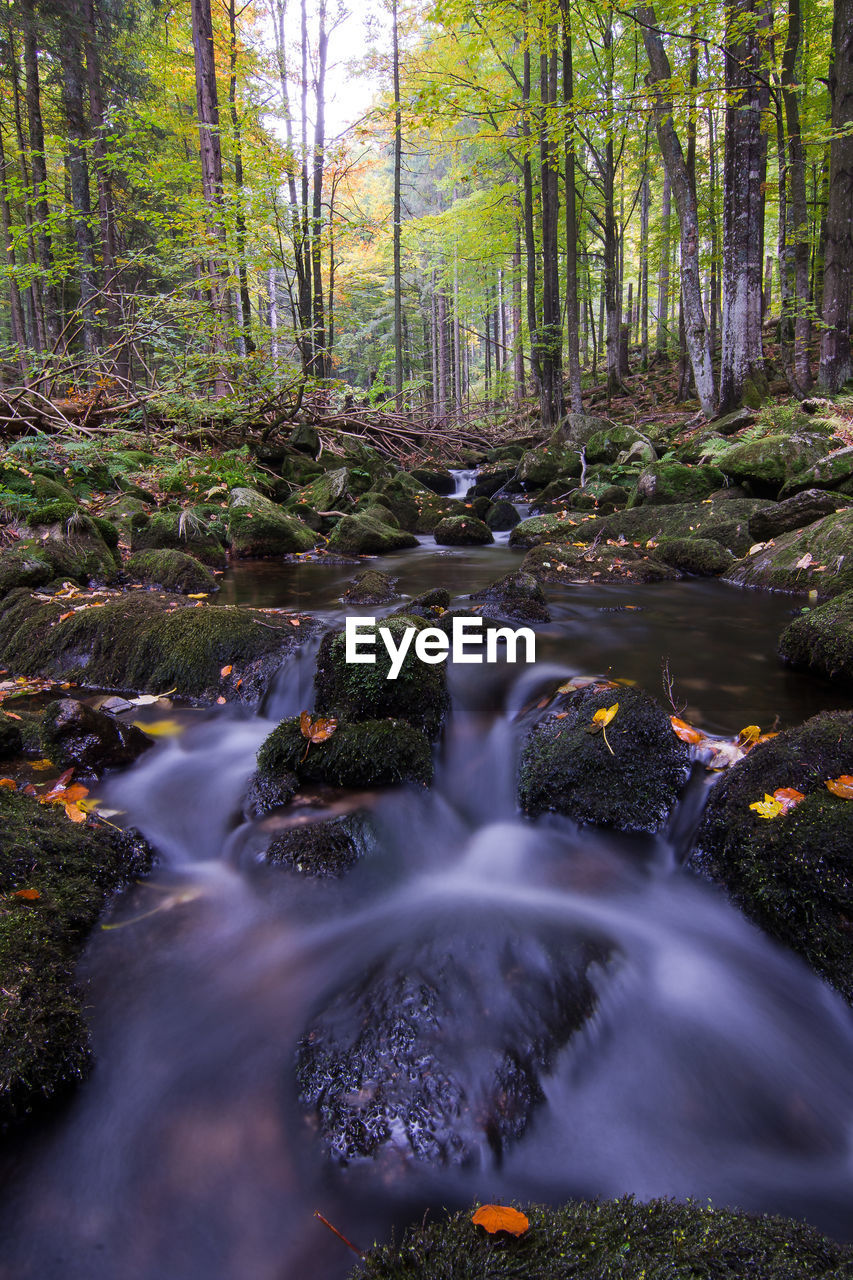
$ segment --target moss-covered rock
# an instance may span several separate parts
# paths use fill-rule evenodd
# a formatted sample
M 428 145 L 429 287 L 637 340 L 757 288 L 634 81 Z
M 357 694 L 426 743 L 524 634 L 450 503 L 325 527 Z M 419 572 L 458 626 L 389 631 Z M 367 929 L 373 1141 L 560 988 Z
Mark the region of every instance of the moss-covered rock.
M 532 516 L 522 521 L 513 528 L 510 535 L 509 543 L 511 547 L 528 548 L 547 542 L 559 542 L 579 540 L 580 536 L 576 531 L 580 522 L 565 511 L 558 513 Z
M 3 789 L 0 793 L 0 1122 L 7 1123 L 34 1113 L 82 1078 L 90 1062 L 89 1038 L 82 1012 L 82 995 L 74 981 L 74 968 L 89 934 L 112 893 L 149 868 L 152 852 L 139 838 L 107 826 L 70 823 L 61 806 L 41 805 L 34 799 Z M 36 898 L 16 898 L 21 891 L 39 894 Z
M 712 791 L 689 863 L 724 887 L 748 916 L 778 940 L 797 952 L 853 1003 L 853 949 L 850 945 L 850 929 L 853 918 L 853 842 L 853 802 L 831 795 L 824 782 L 853 772 L 853 712 L 824 713 L 753 748 L 746 758 L 730 769 Z M 786 814 L 765 820 L 749 806 L 780 788 L 795 788 L 806 797 Z
M 476 480 L 469 492 L 474 496 L 482 496 L 491 497 L 505 486 L 516 480 L 517 464 L 510 465 L 500 462 L 482 467 L 478 472 Z M 520 490 L 522 483 L 515 481 L 515 487 Z
M 585 545 L 580 547 L 568 544 L 547 544 L 531 547 L 521 564 L 521 572 L 532 575 L 540 581 L 557 584 L 569 582 L 597 582 L 601 584 L 620 581 L 647 583 L 675 580 L 679 575 L 675 569 L 655 558 L 654 551 L 648 551 L 628 545 L 623 546 L 602 544 L 595 547 Z
M 483 521 L 473 516 L 451 516 L 438 523 L 433 530 L 433 535 L 438 545 L 461 546 L 490 544 L 495 541 L 492 531 Z
M 834 596 L 853 589 L 853 507 L 823 518 L 805 528 L 781 535 L 758 551 L 737 562 L 725 576 L 725 581 L 738 585 L 764 588 L 792 593 L 806 593 L 814 589 L 823 596 Z
M 734 556 L 716 541 L 708 538 L 672 538 L 659 540 L 654 547 L 654 556 L 665 563 L 682 572 L 697 576 L 720 576 L 733 564 Z
M 665 825 L 689 773 L 689 755 L 686 746 L 673 734 L 669 717 L 650 696 L 634 688 L 600 689 L 593 687 L 567 696 L 556 709 L 564 718 L 551 715 L 532 728 L 522 750 L 519 774 L 519 798 L 522 809 L 533 817 L 550 810 L 565 814 L 578 822 L 629 831 L 657 832 Z M 594 714 L 618 704 L 618 710 L 604 731 L 595 731 Z
M 749 520 L 749 531 L 755 541 L 766 541 L 796 529 L 804 528 L 841 508 L 853 504 L 845 495 L 813 489 L 801 492 L 783 501 L 768 506 L 756 512 Z
M 369 569 L 356 576 L 351 585 L 344 594 L 343 600 L 350 605 L 369 605 L 390 603 L 399 597 L 399 593 L 395 590 L 392 580 L 385 574 L 377 570 Z
M 299 782 L 294 774 L 285 772 L 274 776 L 255 772 L 249 781 L 242 805 L 243 816 L 248 820 L 260 819 L 275 809 L 288 805 L 298 790 Z
M 715 455 L 715 463 L 731 480 L 748 485 L 758 495 L 775 496 L 789 478 L 816 462 L 825 447 L 824 443 L 816 444 L 808 438 L 787 433 L 761 434 L 755 438 L 732 444 L 724 451 Z
M 352 502 L 349 487 L 349 472 L 347 468 L 336 468 L 320 475 L 309 484 L 301 489 L 289 499 L 287 505 L 290 510 L 300 506 L 306 506 L 317 512 L 326 512 L 334 510 L 347 510 Z
M 193 606 L 182 598 L 134 592 L 109 599 L 98 608 L 82 609 L 60 621 L 68 609 L 67 601 L 45 602 L 34 598 L 24 590 L 8 596 L 0 617 L 0 662 L 23 675 L 43 675 L 99 687 L 157 692 L 176 687 L 182 696 L 204 698 L 221 695 L 248 700 L 259 698 L 274 671 L 314 628 L 304 623 L 297 636 L 285 617 L 238 607 Z M 231 678 L 223 684 L 220 671 L 224 664 L 233 666 Z
M 154 745 L 153 740 L 133 725 L 124 723 L 106 712 L 97 710 L 74 698 L 65 698 L 49 703 L 41 719 L 39 729 L 44 756 L 61 769 L 72 766 L 89 776 L 97 776 L 107 769 L 128 766 Z
M 297 518 L 287 514 L 278 506 L 255 491 L 247 488 L 233 489 L 229 499 L 228 534 L 232 553 L 241 558 L 263 558 L 276 557 L 311 550 L 317 543 L 317 534 Z
M 387 678 L 392 663 L 387 649 L 378 631 L 379 626 L 388 629 L 397 647 L 408 628 L 423 629 L 426 625 L 421 618 L 404 615 L 381 621 L 373 632 L 374 643 L 372 649 L 363 645 L 362 652 L 375 654 L 376 663 L 348 663 L 345 659 L 345 632 L 329 632 L 324 636 L 317 658 L 315 680 L 317 703 L 326 713 L 334 713 L 352 721 L 385 717 L 403 718 L 432 736 L 438 732 L 448 706 L 445 663 L 423 664 L 414 652 L 414 641 L 410 645 L 396 680 Z
M 601 532 L 602 540 L 624 539 L 632 543 L 667 538 L 700 536 L 717 542 L 737 555 L 743 556 L 755 542 L 749 531 L 749 521 L 756 512 L 773 505 L 764 499 L 724 498 L 715 496 L 700 503 L 686 503 L 660 507 L 643 506 L 604 517 L 597 525 L 583 524 L 576 530 L 574 540 L 588 540 Z
M 754 410 L 746 407 L 741 407 L 714 420 L 712 425 L 715 432 L 721 436 L 730 437 L 738 432 L 754 425 L 757 420 L 757 415 Z
M 0 710 L 0 760 L 8 760 L 18 755 L 23 750 L 23 739 L 18 723 L 10 718 Z
M 653 505 L 680 504 L 702 500 L 724 485 L 725 477 L 722 471 L 712 466 L 690 466 L 676 461 L 662 460 L 644 467 L 628 500 L 628 506 L 633 507 L 643 504 Z
M 0 560 L 0 597 L 19 587 L 39 587 L 47 583 L 56 576 L 49 556 L 44 550 L 41 543 L 34 540 L 26 540 L 14 546 L 4 548 Z
M 826 454 L 790 478 L 780 493 L 780 497 L 786 498 L 806 489 L 828 489 L 853 495 L 853 446 L 848 446 Z
M 294 718 L 282 722 L 265 741 L 258 754 L 258 770 L 262 777 L 277 779 L 292 773 L 301 782 L 321 782 L 332 786 L 353 788 L 394 786 L 409 783 L 429 785 L 434 774 L 430 744 L 424 733 L 404 720 L 386 719 L 364 720 L 358 723 L 339 722 L 334 733 L 324 742 L 308 745 L 301 731 L 300 719 Z
M 320 451 L 320 438 L 316 428 L 309 423 L 298 423 L 291 432 L 289 438 L 289 447 L 314 458 Z
M 375 844 L 375 837 L 367 813 L 360 811 L 346 814 L 288 828 L 278 834 L 266 851 L 265 861 L 273 865 L 282 865 L 311 878 L 339 878 L 348 872 Z
M 518 465 L 516 476 L 519 483 L 528 491 L 542 488 L 560 476 L 580 476 L 582 471 L 582 462 L 579 452 L 573 448 L 557 447 L 544 447 L 524 453 Z
M 368 555 L 388 553 L 402 549 L 417 546 L 417 539 L 412 533 L 393 528 L 387 523 L 370 514 L 358 514 L 340 518 L 328 540 L 329 549 L 343 554 Z
M 418 510 L 418 517 L 413 531 L 417 534 L 431 534 L 438 523 L 449 516 L 463 514 L 465 510 L 464 505 L 456 501 L 449 501 L 436 495 L 416 499 Z
M 224 568 L 226 562 L 225 547 L 225 524 L 221 516 L 208 516 L 191 507 L 180 511 L 161 511 L 152 516 L 143 511 L 130 517 L 131 552 L 161 549 L 172 549 L 184 552 L 212 568 Z
M 472 1209 L 445 1220 L 410 1226 L 398 1244 L 374 1247 L 356 1273 L 360 1280 L 519 1280 L 695 1280 L 840 1280 L 853 1268 L 853 1250 L 823 1236 L 806 1224 L 776 1217 L 663 1200 L 642 1203 L 630 1198 L 600 1202 L 572 1202 L 560 1208 L 524 1205 L 531 1229 L 519 1238 L 491 1236 L 471 1223 Z
M 514 505 L 507 501 L 492 502 L 484 518 L 484 522 L 492 532 L 505 532 L 514 528 L 520 521 L 520 516 Z
M 131 580 L 159 587 L 165 590 L 188 594 L 192 593 L 211 592 L 218 590 L 218 584 L 210 570 L 193 557 L 177 550 L 164 548 L 132 554 L 125 565 L 125 573 Z
M 549 622 L 551 617 L 545 596 L 536 578 L 529 573 L 515 572 L 491 584 L 484 589 L 471 595 L 472 600 L 485 602 L 482 615 L 524 621 Z
M 558 433 L 560 438 L 566 446 L 574 450 L 578 450 L 587 444 L 592 437 L 600 433 L 606 433 L 613 428 L 615 424 L 602 417 L 580 413 L 570 413 L 566 417 Z
M 621 453 L 630 449 L 636 442 L 647 443 L 639 432 L 627 424 L 617 424 L 594 434 L 588 440 L 585 451 L 587 464 L 613 463 Z
M 781 635 L 778 648 L 779 655 L 791 665 L 846 684 L 853 684 L 853 590 L 844 593 L 794 619 Z
M 439 467 L 420 467 L 413 470 L 411 474 L 420 486 L 425 487 L 438 495 L 446 496 L 455 492 L 455 480 L 449 470 Z

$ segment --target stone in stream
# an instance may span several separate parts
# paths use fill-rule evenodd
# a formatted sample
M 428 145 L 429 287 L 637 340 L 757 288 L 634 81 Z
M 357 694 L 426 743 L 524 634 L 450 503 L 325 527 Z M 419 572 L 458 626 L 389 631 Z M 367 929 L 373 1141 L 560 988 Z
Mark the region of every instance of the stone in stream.
M 0 931 L 0 1125 L 35 1115 L 81 1080 L 90 1065 L 89 1033 L 83 1015 L 83 994 L 75 984 L 74 971 L 86 941 L 112 894 L 149 869 L 153 852 L 136 832 L 120 832 L 110 826 L 70 822 L 60 805 L 45 805 L 4 788 L 0 792 L 0 893 L 3 903 Z
M 323 638 L 317 658 L 315 679 L 316 701 L 325 714 L 335 714 L 351 720 L 377 719 L 383 717 L 395 717 L 407 721 L 433 738 L 438 733 L 449 705 L 446 676 L 446 662 L 427 666 L 418 659 L 411 641 L 396 680 L 387 678 L 392 663 L 387 648 L 375 630 L 372 652 L 377 660 L 373 664 L 346 662 L 345 632 L 328 632 Z M 422 630 L 428 625 L 423 619 L 405 613 L 382 621 L 380 625 L 387 628 L 395 645 L 400 646 L 408 629 Z
M 346 554 L 382 554 L 417 546 L 417 539 L 414 534 L 393 527 L 370 514 L 357 513 L 351 516 L 344 516 L 337 523 L 328 540 L 328 549 Z
M 754 747 L 744 759 L 729 769 L 712 791 L 688 864 L 724 887 L 746 915 L 773 937 L 796 952 L 853 1003 L 853 801 L 836 796 L 826 788 L 826 781 L 853 774 L 853 712 L 825 712 Z M 749 807 L 781 788 L 794 788 L 806 797 L 788 812 L 766 819 Z
M 481 616 L 527 621 L 549 622 L 551 617 L 545 596 L 536 578 L 529 573 L 517 572 L 508 575 L 470 596 L 471 600 L 485 602 Z
M 266 850 L 265 860 L 268 864 L 284 866 L 310 878 L 341 878 L 375 845 L 375 837 L 367 813 L 362 810 L 292 826 L 279 833 Z
M 558 1052 L 591 1015 L 596 1001 L 585 971 L 592 960 L 602 958 L 604 948 L 570 938 L 565 932 L 537 937 L 502 928 L 491 912 L 445 907 L 428 930 L 418 931 L 378 957 L 367 973 L 341 988 L 313 1020 L 301 1040 L 296 1063 L 301 1101 L 316 1123 L 331 1160 L 344 1165 L 366 1158 L 394 1164 L 411 1160 L 454 1166 L 480 1160 L 485 1145 L 498 1154 L 524 1131 L 543 1097 L 542 1082 Z
M 263 743 L 258 754 L 258 772 L 261 780 L 268 779 L 277 782 L 286 774 L 294 774 L 299 782 L 323 783 L 330 786 L 359 789 L 401 785 L 408 782 L 428 786 L 433 779 L 433 759 L 429 741 L 423 732 L 402 719 L 366 719 L 356 723 L 339 721 L 335 730 L 325 741 L 309 744 L 302 732 L 299 718 L 295 717 L 281 722 Z
M 436 494 L 443 496 L 452 495 L 455 490 L 455 480 L 450 471 L 440 467 L 422 467 L 414 469 L 411 473 L 412 477 L 421 485 L 431 490 Z
M 596 582 L 600 585 L 610 582 L 628 581 L 640 584 L 676 580 L 679 576 L 679 572 L 656 558 L 654 550 L 645 551 L 629 545 L 595 545 L 576 547 L 572 545 L 545 544 L 532 547 L 522 561 L 521 572 L 534 577 L 540 581 L 555 584 L 571 582 Z
M 802 529 L 798 529 L 781 535 L 738 562 L 725 574 L 724 581 L 743 586 L 768 588 L 773 590 L 804 594 L 814 589 L 821 596 L 834 596 L 853 589 L 853 508 L 826 516 Z
M 62 769 L 72 765 L 87 776 L 97 776 L 109 769 L 123 767 L 132 763 L 154 745 L 153 740 L 133 724 L 126 724 L 102 710 L 97 710 L 74 698 L 64 698 L 48 704 L 40 723 L 40 737 L 45 757 Z
M 494 532 L 505 532 L 514 528 L 520 521 L 520 516 L 514 505 L 507 501 L 502 500 L 492 503 L 484 519 L 488 527 Z
M 350 605 L 372 605 L 389 603 L 395 599 L 399 598 L 399 593 L 395 590 L 391 579 L 385 574 L 377 570 L 369 569 L 358 575 L 344 594 L 343 600 Z
M 814 609 L 809 610 L 793 620 L 781 635 L 778 647 L 779 656 L 792 666 L 812 672 L 817 675 L 848 684 L 853 684 L 853 590 L 849 590 Z
M 439 522 L 432 531 L 437 545 L 462 546 L 491 544 L 494 540 L 492 530 L 481 520 L 473 516 L 450 516 Z
M 250 779 L 243 800 L 242 810 L 244 818 L 250 820 L 263 818 L 274 809 L 288 805 L 298 790 L 299 781 L 295 774 L 284 771 L 275 773 L 265 773 L 255 772 Z
M 673 538 L 659 540 L 654 546 L 653 551 L 655 558 L 660 560 L 681 572 L 696 576 L 710 577 L 723 575 L 735 561 L 732 553 L 710 538 Z
M 187 594 L 203 592 L 210 593 L 218 590 L 218 584 L 211 571 L 198 560 L 180 551 L 165 548 L 133 553 L 124 566 L 125 574 L 130 580 L 156 586 L 164 590 Z
M 131 552 L 165 548 L 183 551 L 211 568 L 224 569 L 226 562 L 225 540 L 226 530 L 221 510 L 215 513 L 207 509 L 189 507 L 180 510 L 160 511 L 152 515 L 142 511 L 130 517 Z
M 805 527 L 843 507 L 851 505 L 851 499 L 846 495 L 813 489 L 801 492 L 790 498 L 757 511 L 749 520 L 749 531 L 755 541 L 767 541 L 788 532 Z
M 276 557 L 311 550 L 317 543 L 317 534 L 296 517 L 288 514 L 280 507 L 254 490 L 247 488 L 234 488 L 229 496 L 228 533 L 232 555 L 243 558 L 261 558 Z
M 654 699 L 640 690 L 624 687 L 601 689 L 594 686 L 565 696 L 554 704 L 554 711 L 532 728 L 522 750 L 519 769 L 519 799 L 522 810 L 534 817 L 549 811 L 564 814 L 579 823 L 627 831 L 655 833 L 664 828 L 689 774 L 689 750 L 673 733 L 669 717 Z M 619 708 L 603 731 L 596 731 L 594 715 L 615 705 Z

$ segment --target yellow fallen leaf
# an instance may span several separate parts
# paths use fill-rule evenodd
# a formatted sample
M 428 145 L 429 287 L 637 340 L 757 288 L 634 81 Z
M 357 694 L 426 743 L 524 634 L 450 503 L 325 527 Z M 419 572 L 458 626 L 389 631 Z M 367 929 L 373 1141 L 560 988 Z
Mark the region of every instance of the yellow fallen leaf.
M 759 817 L 769 820 L 775 818 L 784 811 L 781 803 L 768 793 L 765 793 L 764 800 L 751 803 L 749 809 L 757 812 Z
M 39 772 L 47 771 L 55 767 L 50 760 L 44 759 L 39 759 L 41 760 L 31 761 L 29 767 L 33 770 Z
M 606 745 L 611 754 L 615 754 L 606 736 L 606 727 L 613 719 L 619 708 L 618 702 L 607 708 L 601 708 L 594 713 L 592 725 L 601 725 L 602 735 Z
M 185 726 L 180 722 L 173 719 L 165 719 L 155 722 L 145 723 L 134 720 L 133 725 L 152 737 L 168 737 L 177 736 L 184 732 Z
M 203 599 L 207 597 L 209 593 L 205 592 L 199 593 L 188 593 L 187 599 L 199 600 Z
M 757 742 L 761 735 L 760 727 L 756 725 L 748 725 L 739 732 L 738 739 L 739 745 L 744 748 L 751 744 Z

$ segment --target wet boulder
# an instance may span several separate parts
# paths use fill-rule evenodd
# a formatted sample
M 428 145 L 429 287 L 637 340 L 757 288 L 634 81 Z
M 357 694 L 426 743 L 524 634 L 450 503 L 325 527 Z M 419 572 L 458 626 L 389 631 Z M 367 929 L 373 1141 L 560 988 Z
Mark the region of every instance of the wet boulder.
M 391 579 L 385 574 L 377 570 L 370 569 L 358 575 L 344 594 L 343 600 L 350 605 L 372 605 L 389 603 L 400 596 L 395 589 Z
M 431 534 L 438 523 L 449 516 L 454 515 L 464 514 L 465 508 L 461 503 L 433 495 L 416 500 L 418 511 L 418 517 L 413 531 L 418 534 Z
M 510 502 L 501 500 L 492 503 L 483 520 L 493 532 L 505 532 L 514 528 L 520 521 L 520 516 L 514 505 Z
M 434 588 L 408 600 L 402 608 L 395 612 L 395 616 L 406 616 L 434 620 L 440 619 L 450 606 L 451 600 L 451 593 L 446 588 Z
M 712 577 L 722 575 L 732 566 L 734 559 L 732 553 L 710 538 L 692 537 L 688 538 L 671 538 L 659 540 L 654 547 L 654 554 L 656 558 L 681 572 L 696 576 Z
M 663 460 L 647 465 L 640 474 L 628 501 L 628 506 L 681 504 L 701 501 L 725 484 L 725 475 L 716 467 L 705 465 L 690 466 L 676 461 Z
M 432 737 L 437 734 L 449 705 L 446 677 L 446 663 L 425 664 L 417 657 L 412 638 L 396 679 L 390 679 L 391 657 L 378 629 L 379 625 L 389 632 L 395 647 L 399 648 L 407 632 L 423 630 L 427 625 L 423 619 L 406 614 L 382 620 L 374 630 L 366 629 L 361 633 L 374 641 L 372 647 L 362 642 L 361 653 L 375 656 L 375 663 L 352 663 L 346 661 L 345 632 L 328 632 L 323 638 L 316 662 L 315 686 L 317 705 L 327 713 L 353 720 L 393 717 L 406 720 Z
M 404 1280 L 424 1276 L 469 1280 L 502 1276 L 516 1280 L 616 1280 L 697 1280 L 698 1276 L 724 1280 L 841 1280 L 853 1270 L 853 1250 L 800 1221 L 670 1200 L 639 1201 L 630 1196 L 623 1199 L 602 1201 L 574 1200 L 558 1208 L 525 1204 L 531 1229 L 521 1240 L 502 1248 L 494 1235 L 472 1225 L 473 1207 L 439 1221 L 425 1221 L 409 1227 L 398 1241 L 371 1249 L 358 1273 L 368 1280 Z
M 27 540 L 12 547 L 4 548 L 0 563 L 0 597 L 19 587 L 36 588 L 47 584 L 56 576 L 51 559 L 45 552 L 41 543 L 35 540 Z
M 185 598 L 134 592 L 94 602 L 100 607 L 79 609 L 69 618 L 67 600 L 44 601 L 21 589 L 7 597 L 0 612 L 0 662 L 23 675 L 39 675 L 86 684 L 92 687 L 158 692 L 176 687 L 182 696 L 207 700 L 222 697 L 247 701 L 257 700 L 280 665 L 316 628 L 306 619 L 297 631 L 286 617 L 234 606 L 196 606 Z M 220 675 L 224 665 L 232 668 L 227 680 Z
M 593 544 L 579 546 L 555 543 L 536 546 L 529 550 L 522 563 L 520 572 L 531 575 L 540 581 L 555 584 L 595 582 L 601 584 L 623 581 L 639 583 L 650 583 L 676 580 L 679 575 L 678 571 L 656 558 L 654 552 L 636 548 L 629 544 L 621 545 Z
M 758 587 L 792 593 L 806 593 L 814 590 L 825 596 L 834 596 L 853 589 L 853 508 L 824 517 L 806 527 L 779 536 L 736 563 L 725 576 L 725 581 L 741 586 Z
M 794 667 L 810 671 L 817 675 L 848 684 L 853 684 L 853 589 L 839 595 L 816 608 L 804 612 L 790 623 L 780 637 L 778 651 L 781 658 Z
M 360 513 L 340 518 L 328 540 L 328 549 L 344 554 L 363 555 L 382 554 L 417 546 L 417 538 L 411 533 L 393 527 L 373 514 Z
M 247 488 L 236 488 L 229 494 L 228 535 L 232 553 L 239 558 L 265 558 L 282 556 L 312 549 L 317 543 L 317 534 L 296 517 L 286 514 L 282 508 L 255 491 Z
M 559 477 L 581 476 L 582 462 L 578 450 L 558 446 L 544 447 L 526 452 L 520 459 L 515 477 L 523 489 L 530 491 L 541 489 Z
M 418 484 L 429 489 L 434 493 L 443 496 L 452 495 L 455 490 L 455 480 L 449 470 L 439 467 L 421 467 L 413 470 L 411 474 Z
M 494 542 L 492 530 L 482 521 L 474 516 L 450 516 L 438 523 L 433 530 L 433 535 L 438 545 L 457 546 L 485 545 Z
M 532 728 L 523 746 L 519 770 L 519 798 L 522 809 L 532 817 L 550 811 L 561 813 L 582 824 L 651 833 L 661 831 L 673 809 L 689 773 L 689 750 L 673 733 L 669 717 L 656 701 L 640 690 L 620 687 L 603 690 L 594 687 L 570 694 L 554 705 L 555 712 Z M 597 712 L 605 712 L 618 703 L 618 710 L 602 730 L 593 719 Z
M 113 893 L 149 869 L 153 852 L 135 832 L 123 833 L 110 826 L 70 822 L 60 806 L 43 805 L 26 796 L 2 788 L 0 795 L 0 1072 L 0 1125 L 33 1115 L 74 1086 L 88 1070 L 91 1060 L 88 1030 L 83 1015 L 83 995 L 75 983 L 75 968 L 87 939 Z
M 816 461 L 825 448 L 825 441 L 817 443 L 802 434 L 772 433 L 758 436 L 731 444 L 726 450 L 715 455 L 715 464 L 735 483 L 746 484 L 757 496 L 776 496 L 786 481 Z
M 585 540 L 601 531 L 602 540 L 619 539 L 645 544 L 649 539 L 701 536 L 717 542 L 738 556 L 744 556 L 755 541 L 749 531 L 749 522 L 755 513 L 773 505 L 767 500 L 738 497 L 731 498 L 716 494 L 700 502 L 679 503 L 660 507 L 645 505 L 604 517 L 589 535 L 587 525 L 582 525 L 574 535 L 576 539 Z
M 537 579 L 531 574 L 517 572 L 508 575 L 482 590 L 471 595 L 472 600 L 485 602 L 481 615 L 523 621 L 548 622 L 551 618 L 546 599 Z
M 291 826 L 279 833 L 267 848 L 265 860 L 268 864 L 286 867 L 310 878 L 341 878 L 374 846 L 375 838 L 368 816 L 363 810 Z
M 250 779 L 243 800 L 242 810 L 244 818 L 249 821 L 262 818 L 274 810 L 289 804 L 298 790 L 299 783 L 295 774 L 284 772 L 274 774 L 262 774 L 256 771 Z
M 801 955 L 849 1000 L 853 1003 L 853 949 L 849 943 L 853 919 L 853 812 L 850 801 L 830 793 L 825 782 L 853 773 L 853 712 L 826 712 L 753 748 L 743 760 L 729 769 L 711 793 L 689 865 L 724 887 L 747 916 L 772 936 Z M 782 788 L 793 788 L 806 797 L 788 811 L 767 819 L 749 807 Z
M 225 544 L 226 532 L 222 514 L 209 514 L 193 508 L 188 508 L 178 511 L 161 511 L 151 515 L 144 511 L 130 516 L 131 552 L 168 548 L 181 551 L 192 556 L 209 567 L 223 569 L 226 563 Z
M 195 558 L 180 551 L 165 548 L 132 554 L 125 565 L 125 573 L 130 580 L 184 594 L 199 593 L 211 593 L 218 590 L 218 584 L 210 570 Z
M 529 548 L 548 542 L 570 542 L 580 537 L 576 532 L 580 522 L 564 511 L 559 513 L 531 516 L 517 524 L 511 531 L 509 542 L 510 547 Z
M 765 542 L 793 530 L 804 528 L 841 508 L 851 504 L 851 499 L 844 495 L 812 489 L 805 490 L 790 498 L 757 511 L 749 520 L 749 530 L 755 542 Z
M 258 771 L 262 778 L 280 779 L 284 774 L 294 774 L 300 782 L 318 782 L 337 787 L 362 788 L 394 786 L 409 783 L 429 785 L 434 774 L 430 743 L 424 733 L 404 720 L 386 719 L 365 720 L 355 723 L 341 721 L 325 741 L 309 744 L 302 732 L 299 718 L 295 717 L 281 722 L 263 744 L 258 754 Z
M 511 465 L 504 462 L 499 462 L 482 467 L 478 472 L 475 483 L 470 490 L 471 496 L 484 496 L 490 498 L 515 478 L 517 468 L 515 462 Z
M 133 724 L 125 724 L 114 716 L 73 698 L 64 698 L 49 704 L 41 720 L 40 733 L 44 754 L 53 764 L 63 769 L 72 766 L 89 776 L 98 776 L 106 770 L 130 765 L 154 744 L 153 740 Z
M 339 990 L 306 1030 L 299 1047 L 296 1066 L 301 1103 L 317 1125 L 331 1160 L 343 1165 L 368 1158 L 391 1167 L 414 1160 L 440 1166 L 459 1165 L 482 1159 L 483 1151 L 499 1154 L 524 1132 L 543 1096 L 542 1081 L 557 1053 L 591 1014 L 595 998 L 585 974 L 592 949 L 562 936 L 524 937 L 498 927 L 491 912 L 478 912 L 472 904 L 463 911 L 446 904 L 427 935 L 421 929 L 379 956 L 366 973 Z

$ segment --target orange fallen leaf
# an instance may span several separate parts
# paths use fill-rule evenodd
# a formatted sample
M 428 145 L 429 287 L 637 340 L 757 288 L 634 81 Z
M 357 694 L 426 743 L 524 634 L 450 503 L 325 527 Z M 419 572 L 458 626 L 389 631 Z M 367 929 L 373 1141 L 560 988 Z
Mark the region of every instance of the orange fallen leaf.
M 60 615 L 57 621 L 61 622 L 66 620 L 74 616 L 74 610 L 69 610 Z
M 327 740 L 335 731 L 337 727 L 337 720 L 331 717 L 327 718 L 320 717 L 315 722 L 311 721 L 309 712 L 303 711 L 300 716 L 300 728 L 302 735 L 308 739 L 310 743 L 318 743 Z
M 853 800 L 853 775 L 842 775 L 835 779 L 826 781 L 825 785 L 832 794 L 842 799 Z
M 796 789 L 789 787 L 775 789 L 772 799 L 781 805 L 782 813 L 785 814 L 794 808 L 805 798 L 805 794 Z
M 12 896 L 17 899 L 24 901 L 35 901 L 40 899 L 41 895 L 39 891 L 35 889 L 30 888 L 28 889 L 22 889 L 14 892 Z
M 488 1204 L 479 1208 L 472 1217 L 472 1224 L 483 1227 L 487 1232 L 494 1234 L 499 1231 L 503 1231 L 518 1237 L 526 1233 L 529 1228 L 529 1220 L 526 1215 L 517 1210 L 507 1206 Z
M 0 781 L 0 788 L 4 788 L 13 790 L 17 790 L 17 783 L 13 779 L 7 778 L 2 778 Z
M 223 666 L 220 672 L 220 676 L 223 678 L 227 678 L 231 673 L 233 669 L 232 663 L 227 665 Z
M 761 735 L 760 727 L 756 725 L 748 725 L 739 732 L 738 741 L 743 748 L 749 745 L 753 745 L 757 742 Z
M 216 700 L 218 705 L 222 705 L 226 704 L 226 698 L 223 696 L 219 696 Z
M 293 618 L 289 619 L 289 621 L 291 626 L 298 627 L 301 625 L 301 620 L 297 618 Z
M 672 716 L 670 717 L 672 728 L 678 738 L 682 741 L 689 744 L 697 744 L 703 740 L 703 735 L 694 728 L 678 717 Z
M 10 712 L 6 711 L 4 713 L 7 718 L 12 719 L 17 721 L 21 721 L 22 717 L 20 715 Z

